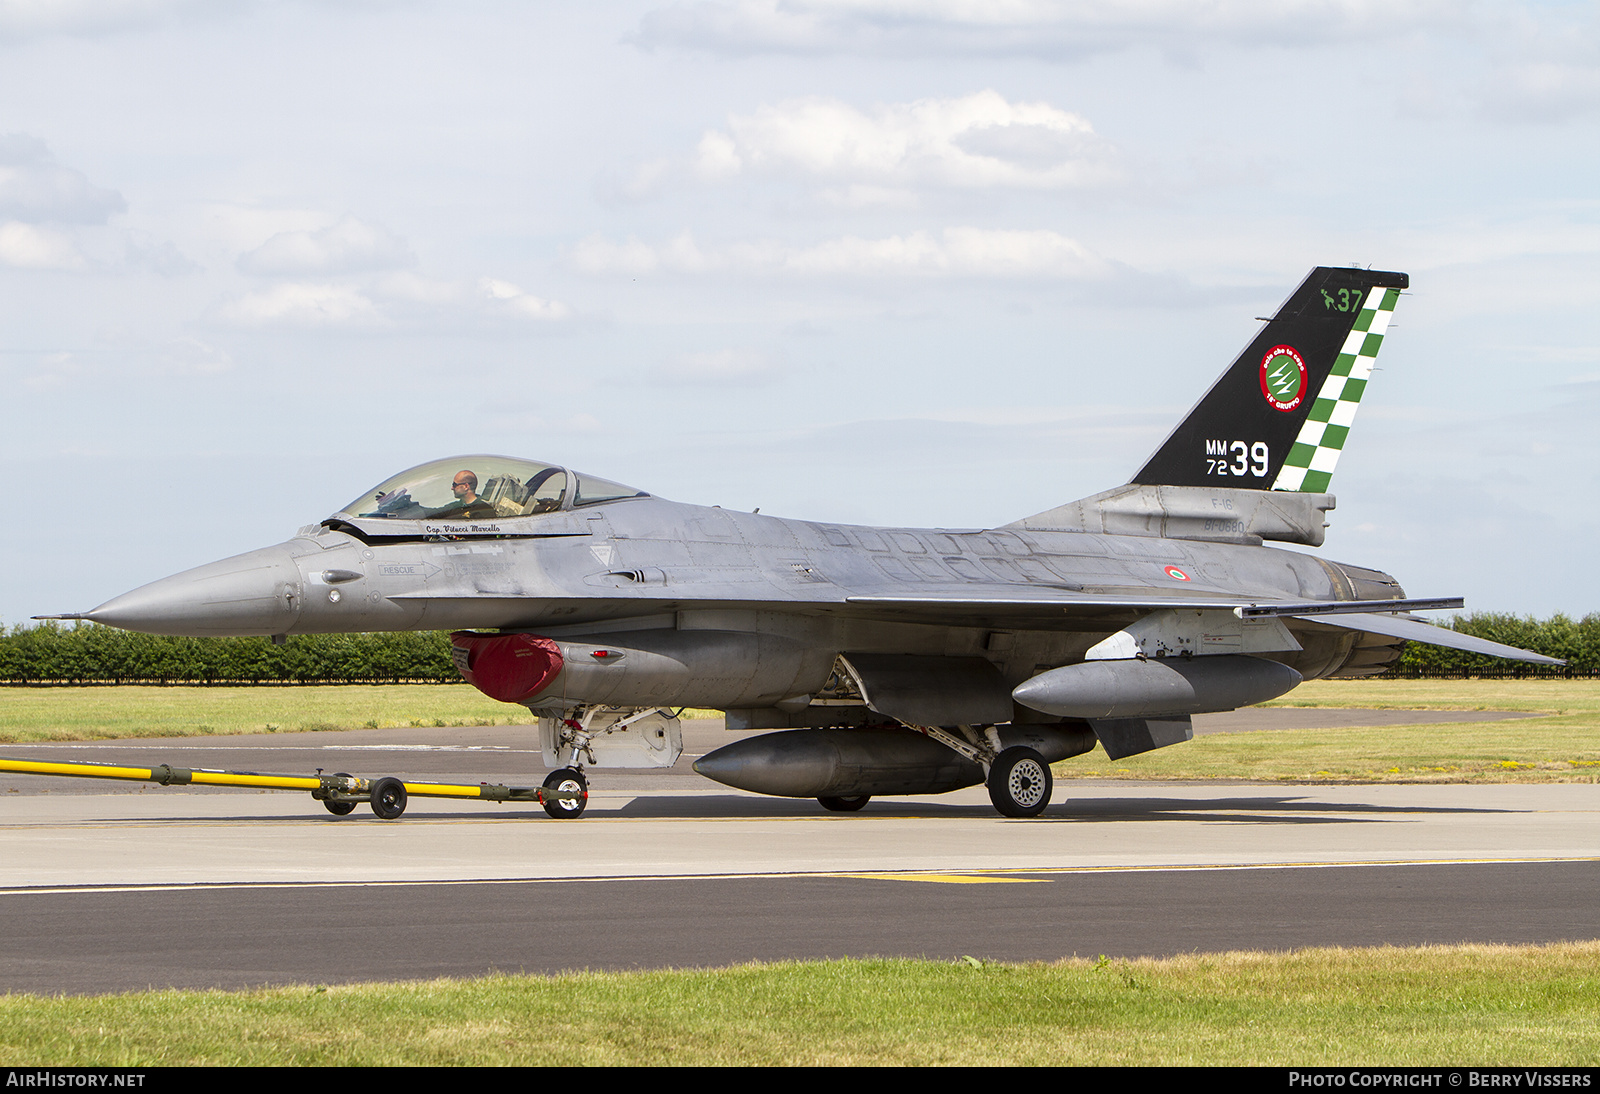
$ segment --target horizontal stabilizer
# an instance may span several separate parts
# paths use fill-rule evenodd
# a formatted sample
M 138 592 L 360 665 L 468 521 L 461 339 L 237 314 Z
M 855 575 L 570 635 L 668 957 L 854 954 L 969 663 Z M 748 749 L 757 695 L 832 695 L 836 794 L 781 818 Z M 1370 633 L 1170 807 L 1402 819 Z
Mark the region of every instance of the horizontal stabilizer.
M 1550 665 L 1566 665 L 1565 661 L 1492 641 L 1463 634 L 1418 619 L 1395 615 L 1357 614 L 1309 617 L 1308 621 L 1346 629 L 1376 634 L 1501 658 Z

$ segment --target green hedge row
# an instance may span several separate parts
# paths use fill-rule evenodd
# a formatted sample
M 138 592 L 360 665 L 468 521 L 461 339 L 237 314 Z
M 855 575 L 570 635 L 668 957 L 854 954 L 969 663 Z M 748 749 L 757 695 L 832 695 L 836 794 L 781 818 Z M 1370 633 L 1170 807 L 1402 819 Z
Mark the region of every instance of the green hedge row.
M 67 627 L 47 623 L 33 627 L 16 626 L 0 636 L 0 680 L 9 683 L 269 683 L 462 682 L 451 661 L 449 640 L 444 632 L 406 632 L 295 636 L 276 646 L 267 638 L 193 638 L 146 635 L 92 624 Z
M 459 682 L 445 632 L 419 632 L 295 636 L 279 647 L 266 638 L 189 638 L 146 635 L 95 625 L 43 625 L 0 630 L 0 683 L 236 683 Z M 1543 621 L 1506 614 L 1476 613 L 1451 620 L 1453 630 L 1568 660 L 1568 668 L 1552 670 L 1413 642 L 1386 675 L 1405 677 L 1452 677 L 1486 675 L 1592 675 L 1600 672 L 1600 612 L 1576 621 L 1559 614 Z
M 1542 667 L 1413 642 L 1408 644 L 1400 660 L 1388 670 L 1388 676 L 1405 677 L 1515 676 L 1534 675 L 1587 676 L 1600 673 L 1600 613 L 1591 613 L 1578 622 L 1560 613 L 1544 620 L 1501 613 L 1475 613 L 1450 620 L 1451 630 L 1566 660 L 1566 669 Z

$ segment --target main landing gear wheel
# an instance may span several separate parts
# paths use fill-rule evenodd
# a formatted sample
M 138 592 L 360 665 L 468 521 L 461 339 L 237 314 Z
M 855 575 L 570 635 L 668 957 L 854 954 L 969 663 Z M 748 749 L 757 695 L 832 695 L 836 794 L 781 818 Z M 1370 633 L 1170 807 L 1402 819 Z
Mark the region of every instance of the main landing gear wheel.
M 324 800 L 323 803 L 328 811 L 337 816 L 346 816 L 355 809 L 356 802 Z M 336 773 L 335 778 L 349 778 L 348 773 Z
M 407 792 L 404 784 L 398 778 L 386 777 L 373 782 L 370 793 L 370 802 L 372 810 L 380 819 L 391 820 L 399 818 L 405 810 L 407 803 Z M 329 803 L 330 810 L 337 803 Z
M 827 810 L 837 812 L 853 812 L 861 810 L 870 800 L 870 795 L 856 795 L 852 796 L 827 796 L 817 798 L 818 802 Z
M 991 767 L 987 786 L 993 805 L 1003 816 L 1019 818 L 1038 816 L 1048 805 L 1052 794 L 1053 780 L 1049 765 L 1038 752 L 1030 748 L 1018 746 L 1005 749 L 1000 753 Z
M 545 800 L 542 805 L 549 816 L 558 819 L 575 819 L 582 815 L 586 807 L 588 792 L 587 781 L 581 771 L 570 768 L 563 768 L 550 773 L 543 782 L 544 789 L 576 792 L 580 795 L 576 801 L 560 800 Z

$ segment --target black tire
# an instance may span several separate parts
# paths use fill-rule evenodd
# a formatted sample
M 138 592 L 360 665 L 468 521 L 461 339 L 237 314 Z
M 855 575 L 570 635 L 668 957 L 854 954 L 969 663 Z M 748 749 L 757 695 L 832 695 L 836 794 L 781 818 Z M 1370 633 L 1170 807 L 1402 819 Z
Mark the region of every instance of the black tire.
M 324 799 L 323 803 L 329 812 L 337 816 L 345 816 L 352 812 L 356 804 L 352 802 L 341 802 Z M 335 774 L 334 778 L 349 778 L 348 773 L 339 772 Z
M 580 795 L 576 803 L 557 800 L 545 800 L 543 806 L 549 816 L 556 819 L 575 819 L 581 816 L 586 808 L 588 793 L 587 781 L 582 772 L 571 768 L 564 768 L 551 772 L 543 782 L 543 787 L 548 790 L 578 791 Z
M 373 812 L 381 819 L 390 820 L 399 818 L 405 811 L 407 803 L 407 792 L 404 784 L 398 778 L 384 777 L 373 783 L 370 793 L 370 801 Z
M 1053 780 L 1049 765 L 1038 752 L 1030 748 L 1018 746 L 1002 750 L 992 766 L 986 784 L 994 807 L 1004 816 L 1018 818 L 1038 816 L 1049 805 L 1053 787 Z
M 818 801 L 825 809 L 835 812 L 855 812 L 861 810 L 871 799 L 871 795 L 855 795 L 851 796 L 832 796 L 818 797 Z

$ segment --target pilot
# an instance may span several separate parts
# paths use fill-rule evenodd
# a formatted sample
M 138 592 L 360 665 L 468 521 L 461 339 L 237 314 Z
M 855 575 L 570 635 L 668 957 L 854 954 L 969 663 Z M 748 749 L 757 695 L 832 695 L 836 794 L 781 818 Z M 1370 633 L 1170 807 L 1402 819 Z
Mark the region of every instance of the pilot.
M 478 479 L 472 470 L 463 470 L 456 473 L 452 481 L 453 502 L 431 512 L 431 516 L 462 517 L 494 516 L 495 510 L 493 505 L 477 495 Z
M 452 488 L 457 504 L 468 508 L 479 499 L 476 493 L 478 482 L 477 476 L 471 470 L 464 470 L 457 473 L 453 480 Z

